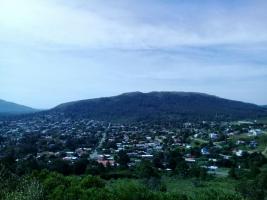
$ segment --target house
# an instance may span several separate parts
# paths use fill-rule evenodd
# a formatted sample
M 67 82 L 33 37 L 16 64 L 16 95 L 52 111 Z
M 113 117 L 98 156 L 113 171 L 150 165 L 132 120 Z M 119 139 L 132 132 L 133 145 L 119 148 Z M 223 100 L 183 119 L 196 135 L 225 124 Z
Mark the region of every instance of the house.
M 197 161 L 193 158 L 185 158 L 185 159 L 186 162 L 193 163 Z
M 109 166 L 107 165 L 114 166 L 115 165 L 115 161 L 114 160 L 104 159 L 98 159 L 97 161 L 98 163 L 103 165 L 105 167 Z
M 241 140 L 237 140 L 236 143 L 236 145 L 240 145 L 245 144 L 245 141 Z
M 153 155 L 147 154 L 143 155 L 141 155 L 141 158 L 150 159 L 154 158 L 153 157 Z
M 73 161 L 77 160 L 77 157 L 73 156 L 67 156 L 62 158 L 64 159 L 62 160 L 69 161 Z
M 219 168 L 216 166 L 209 166 L 207 167 L 209 171 L 215 171 Z
M 217 162 L 217 159 L 213 158 L 209 158 L 209 161 L 213 162 Z
M 262 134 L 263 133 L 262 130 L 258 129 L 253 129 L 249 131 L 248 136 L 258 136 Z
M 206 147 L 205 147 L 201 149 L 201 154 L 204 155 L 209 155 L 210 153 L 208 148 Z
M 219 156 L 223 157 L 224 160 L 228 160 L 232 157 L 231 156 L 222 154 L 219 154 Z
M 258 145 L 259 144 L 255 141 L 251 141 L 249 144 L 249 147 L 253 149 L 255 149 Z
M 239 157 L 243 156 L 243 152 L 244 154 L 243 150 L 237 150 L 239 151 L 235 151 L 235 155 Z
M 214 133 L 210 133 L 209 135 L 210 139 L 214 140 L 218 139 L 219 135 L 218 137 L 218 134 Z

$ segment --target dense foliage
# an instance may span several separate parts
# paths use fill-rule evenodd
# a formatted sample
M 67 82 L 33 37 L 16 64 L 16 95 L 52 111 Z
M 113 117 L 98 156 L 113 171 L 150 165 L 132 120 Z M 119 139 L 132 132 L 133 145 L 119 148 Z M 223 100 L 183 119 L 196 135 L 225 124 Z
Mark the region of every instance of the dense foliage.
M 41 200 L 45 199 L 50 200 L 101 200 L 158 200 L 192 200 L 197 199 L 202 200 L 209 200 L 217 199 L 222 200 L 226 199 L 237 200 L 242 200 L 241 196 L 231 193 L 226 193 L 223 191 L 208 189 L 202 189 L 196 193 L 192 192 L 192 194 L 185 194 L 174 192 L 161 191 L 160 189 L 151 188 L 144 183 L 133 179 L 124 179 L 113 181 L 106 181 L 98 177 L 89 175 L 81 176 L 64 176 L 61 174 L 54 172 L 43 171 L 34 173 L 29 177 L 20 179 L 19 184 L 9 188 L 6 186 L 5 190 L 2 190 L 0 200 L 9 200 L 16 199 L 20 200 L 24 199 L 31 200 Z
M 178 163 L 175 170 L 170 173 L 161 172 L 157 170 L 152 162 L 144 161 L 135 169 L 127 169 L 123 167 L 116 169 L 109 167 L 101 170 L 97 172 L 92 170 L 94 163 L 87 163 L 87 169 L 82 175 L 76 175 L 73 171 L 67 175 L 55 171 L 47 170 L 35 170 L 31 169 L 32 172 L 21 175 L 16 174 L 7 166 L 2 163 L 0 168 L 0 199 L 3 200 L 60 200 L 119 200 L 176 200 L 211 200 L 215 199 L 222 200 L 261 200 L 265 198 L 267 190 L 267 172 L 264 165 L 261 169 L 256 167 L 261 165 L 261 161 L 256 162 L 256 158 L 254 164 L 249 171 L 244 171 L 234 168 L 229 173 L 229 178 L 216 178 L 208 174 L 197 166 L 188 166 L 184 163 Z M 169 185 L 171 180 L 178 184 L 186 180 L 192 183 L 190 187 L 190 192 L 177 189 L 171 189 Z M 217 186 L 213 183 L 225 185 L 225 187 Z M 229 191 L 227 184 L 233 184 Z M 130 178 L 124 178 L 127 173 Z
M 161 92 L 143 93 L 137 92 L 135 93 L 129 93 L 113 97 L 87 100 L 63 104 L 48 112 L 62 113 L 69 117 L 85 118 L 86 117 L 98 120 L 118 121 L 149 120 L 174 120 L 185 119 L 190 120 L 203 119 L 215 119 L 220 120 L 224 119 L 251 118 L 267 115 L 267 111 L 262 107 L 251 104 L 228 100 L 209 95 L 196 93 L 170 92 Z

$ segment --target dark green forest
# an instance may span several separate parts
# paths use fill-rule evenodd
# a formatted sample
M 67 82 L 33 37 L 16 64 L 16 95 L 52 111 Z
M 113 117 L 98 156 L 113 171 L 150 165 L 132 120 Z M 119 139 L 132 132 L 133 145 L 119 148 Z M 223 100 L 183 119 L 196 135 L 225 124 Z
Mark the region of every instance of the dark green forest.
M 191 121 L 196 120 L 229 120 L 260 117 L 267 116 L 267 112 L 265 108 L 252 104 L 220 98 L 215 96 L 200 93 L 180 92 L 153 92 L 149 93 L 133 92 L 111 97 L 99 98 L 66 103 L 60 105 L 53 109 L 44 113 L 61 113 L 68 117 L 77 118 L 89 118 L 98 120 L 122 122 L 145 121 L 149 120 L 156 121 L 168 121 L 187 120 Z
M 56 160 L 50 165 L 45 166 L 33 159 L 18 163 L 12 161 L 12 158 L 6 158 L 1 160 L 0 171 L 0 200 L 61 200 L 133 200 L 196 200 L 261 200 L 265 198 L 267 190 L 267 174 L 266 159 L 262 156 L 257 154 L 245 161 L 249 166 L 249 170 L 243 170 L 233 167 L 229 172 L 227 177 L 219 177 L 209 173 L 204 169 L 196 165 L 190 165 L 178 159 L 174 152 L 168 163 L 173 165 L 174 170 L 170 172 L 162 171 L 157 168 L 158 163 L 156 157 L 152 162 L 144 160 L 134 168 L 128 168 L 126 164 L 129 162 L 126 155 L 122 153 L 115 159 L 122 165 L 119 167 L 104 166 L 94 161 L 82 160 L 71 165 L 62 161 Z

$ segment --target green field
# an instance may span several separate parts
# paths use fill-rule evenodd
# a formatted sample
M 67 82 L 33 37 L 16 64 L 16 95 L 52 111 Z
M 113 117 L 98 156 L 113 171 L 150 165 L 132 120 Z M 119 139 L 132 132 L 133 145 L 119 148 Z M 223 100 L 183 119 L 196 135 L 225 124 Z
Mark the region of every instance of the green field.
M 267 132 L 264 132 L 262 135 L 258 136 L 247 136 L 249 135 L 245 133 L 243 134 L 232 136 L 229 138 L 234 142 L 238 141 L 236 140 L 250 141 L 255 140 L 258 144 L 258 145 L 255 149 L 251 149 L 246 146 L 248 145 L 242 145 L 241 144 L 240 149 L 245 150 L 251 153 L 256 152 L 262 152 L 266 157 L 267 155 Z
M 237 181 L 227 178 L 215 178 L 211 180 L 203 181 L 202 181 L 195 179 L 184 179 L 169 177 L 163 177 L 162 180 L 165 185 L 166 183 L 167 191 L 172 192 L 176 192 L 181 193 L 190 194 L 193 192 L 191 191 L 196 192 L 202 190 L 203 188 L 208 189 L 222 190 L 222 189 L 226 192 L 235 192 L 234 189 L 236 182 Z

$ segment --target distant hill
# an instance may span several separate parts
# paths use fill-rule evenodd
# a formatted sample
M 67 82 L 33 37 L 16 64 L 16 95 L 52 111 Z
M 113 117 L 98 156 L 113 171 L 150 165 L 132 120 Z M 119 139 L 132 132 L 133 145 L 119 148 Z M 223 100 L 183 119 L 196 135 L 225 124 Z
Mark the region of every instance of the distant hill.
M 253 104 L 245 103 L 221 98 L 207 94 L 187 92 L 154 92 L 148 93 L 135 92 L 131 93 L 127 93 L 117 96 L 85 100 L 61 104 L 48 112 L 63 114 L 68 117 L 79 118 L 85 118 L 83 117 L 99 120 L 121 121 L 152 120 L 174 120 L 185 119 L 192 120 L 196 119 L 207 120 L 211 119 L 226 120 L 252 118 L 267 116 L 267 109 Z
M 267 108 L 267 105 L 262 105 L 262 107 Z
M 6 101 L 0 99 L 0 115 L 9 115 L 20 114 L 24 114 L 31 113 L 39 111 L 38 110 L 22 105 Z

